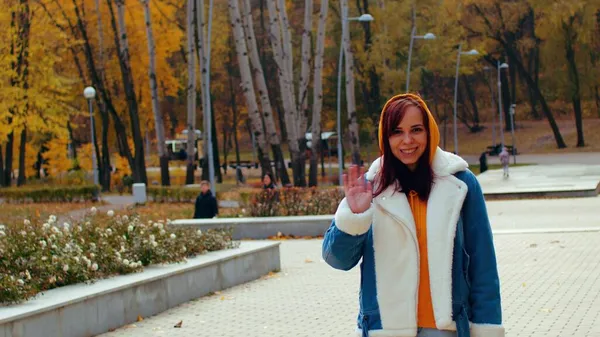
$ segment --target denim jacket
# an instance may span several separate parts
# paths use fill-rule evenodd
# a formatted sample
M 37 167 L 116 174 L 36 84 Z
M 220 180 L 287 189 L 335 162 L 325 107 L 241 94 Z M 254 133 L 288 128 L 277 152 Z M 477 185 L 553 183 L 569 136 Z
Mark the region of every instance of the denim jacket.
M 456 330 L 459 337 L 504 337 L 504 329 L 502 325 L 500 288 L 493 239 L 483 195 L 476 177 L 467 168 L 467 163 L 459 157 L 438 149 L 432 163 L 434 182 L 428 201 L 427 218 L 428 255 L 432 301 L 436 325 L 439 330 Z M 419 252 L 414 219 L 406 195 L 390 187 L 374 199 L 370 208 L 362 214 L 353 214 L 345 199 L 340 203 L 333 222 L 325 234 L 322 250 L 324 260 L 335 269 L 350 270 L 362 260 L 357 333 L 362 336 L 413 337 L 417 335 L 417 304 L 419 281 Z M 373 181 L 379 171 L 381 157 L 371 165 L 366 178 Z

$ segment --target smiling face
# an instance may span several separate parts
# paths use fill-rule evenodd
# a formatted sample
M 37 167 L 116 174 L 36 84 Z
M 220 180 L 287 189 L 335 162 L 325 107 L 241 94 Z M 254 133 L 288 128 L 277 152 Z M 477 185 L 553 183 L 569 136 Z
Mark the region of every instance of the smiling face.
M 428 141 L 428 137 L 425 125 L 422 111 L 413 104 L 407 107 L 403 117 L 395 128 L 391 133 L 389 139 L 389 145 L 394 156 L 404 164 L 412 171 L 414 171 L 420 158 L 426 152 Z

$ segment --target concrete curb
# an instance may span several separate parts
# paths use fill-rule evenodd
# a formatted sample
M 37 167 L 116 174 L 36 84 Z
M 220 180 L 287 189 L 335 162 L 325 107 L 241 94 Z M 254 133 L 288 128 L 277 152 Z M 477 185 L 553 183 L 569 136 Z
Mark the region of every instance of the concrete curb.
M 204 230 L 214 228 L 232 228 L 233 232 L 234 240 L 253 239 L 262 240 L 282 234 L 301 238 L 308 236 L 313 237 L 322 236 L 329 227 L 335 215 L 322 215 L 320 216 L 303 216 L 251 218 L 215 219 L 206 220 L 196 219 L 174 220 L 171 226 L 191 227 Z M 563 233 L 590 232 L 600 232 L 600 226 L 596 227 L 572 228 L 539 228 L 507 229 L 492 229 L 493 235 L 522 234 Z
M 252 239 L 266 239 L 280 234 L 298 237 L 309 237 L 322 236 L 329 227 L 334 219 L 334 215 L 318 215 L 316 216 L 300 216 L 278 217 L 258 217 L 236 218 L 198 219 L 188 219 L 176 220 L 171 223 L 171 226 L 190 227 L 201 229 L 203 230 L 215 228 L 233 228 L 233 240 Z
M 142 273 L 119 276 L 98 281 L 90 285 L 80 284 L 53 289 L 34 299 L 22 304 L 0 308 L 0 337 L 41 337 L 50 336 L 73 337 L 84 337 L 98 335 L 136 321 L 138 316 L 145 317 L 155 315 L 168 309 L 202 296 L 256 279 L 272 271 L 280 271 L 280 261 L 279 242 L 255 242 L 241 242 L 240 248 L 212 252 L 189 259 L 187 263 L 147 267 Z
M 560 198 L 572 198 L 597 197 L 600 193 L 600 183 L 595 189 L 568 190 L 564 191 L 531 191 L 517 192 L 495 193 L 484 193 L 484 197 L 487 201 L 498 200 L 512 200 L 527 199 Z

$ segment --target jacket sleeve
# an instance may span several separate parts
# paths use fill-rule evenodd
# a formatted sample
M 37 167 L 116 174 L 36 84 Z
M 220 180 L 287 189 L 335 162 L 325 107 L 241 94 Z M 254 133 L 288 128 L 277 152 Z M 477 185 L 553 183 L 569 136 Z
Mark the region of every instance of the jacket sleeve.
M 200 202 L 199 198 L 196 198 L 195 202 L 194 213 L 193 217 L 194 219 L 198 219 L 199 217 L 199 212 Z
M 218 215 L 219 214 L 218 203 L 218 202 L 216 198 L 217 197 L 213 198 L 213 211 L 214 209 L 213 215 L 214 213 L 213 217 Z
M 344 198 L 337 209 L 334 220 L 325 234 L 322 249 L 322 255 L 324 260 L 331 266 L 336 269 L 345 270 L 350 270 L 359 262 L 363 254 L 363 249 L 364 243 L 370 229 L 373 215 L 373 206 L 363 213 L 359 214 L 353 213 Z
M 470 258 L 468 276 L 471 284 L 469 298 L 471 309 L 471 337 L 504 337 L 504 330 L 502 323 L 502 317 L 500 285 L 492 233 L 484 198 L 480 185 L 476 178 L 471 172 L 467 170 L 465 180 L 469 189 L 463 207 L 463 214 L 465 242 L 465 249 Z

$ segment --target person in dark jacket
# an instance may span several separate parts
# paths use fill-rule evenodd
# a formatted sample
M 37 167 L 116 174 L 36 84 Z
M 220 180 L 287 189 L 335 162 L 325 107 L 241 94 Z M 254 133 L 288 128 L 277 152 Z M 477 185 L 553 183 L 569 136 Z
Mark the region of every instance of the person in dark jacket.
M 218 214 L 218 207 L 216 198 L 212 194 L 210 187 L 210 183 L 207 181 L 202 181 L 200 185 L 201 185 L 201 194 L 197 198 L 195 204 L 194 219 L 208 219 L 216 217 Z
M 266 173 L 263 177 L 262 181 L 263 185 L 263 189 L 267 190 L 268 189 L 275 189 L 277 188 L 275 184 L 272 176 L 270 173 Z

